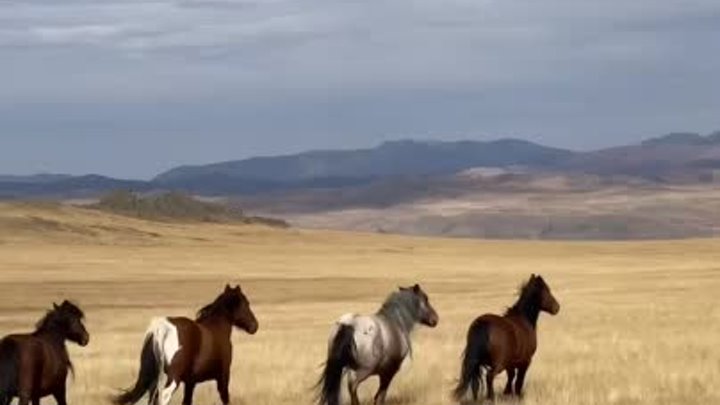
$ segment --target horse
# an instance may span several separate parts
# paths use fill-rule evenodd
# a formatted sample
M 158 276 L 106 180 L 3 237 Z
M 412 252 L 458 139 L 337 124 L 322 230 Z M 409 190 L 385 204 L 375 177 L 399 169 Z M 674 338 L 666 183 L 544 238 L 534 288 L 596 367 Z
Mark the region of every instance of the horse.
M 84 315 L 82 310 L 76 305 L 66 300 L 61 305 L 53 304 L 53 308 L 37 323 L 35 332 L 27 334 L 14 334 L 6 336 L 0 340 L 0 405 L 9 405 L 14 397 L 19 397 L 19 405 L 26 405 L 31 402 L 35 405 L 39 405 L 42 397 L 53 395 L 58 405 L 66 405 L 66 383 L 68 372 L 74 370 L 65 344 L 68 340 L 84 347 L 89 343 L 89 335 L 83 323 Z
M 198 311 L 195 320 L 184 317 L 166 317 L 153 319 L 146 333 L 141 353 L 139 373 L 135 385 L 113 398 L 115 405 L 125 405 L 137 403 L 147 392 L 149 396 L 148 405 L 168 405 L 180 383 L 184 383 L 184 392 L 183 405 L 191 405 L 196 384 L 214 380 L 223 405 L 229 404 L 229 384 L 232 355 L 231 333 L 234 325 L 252 335 L 258 331 L 258 322 L 250 308 L 250 304 L 239 285 L 233 287 L 226 285 L 225 289 L 215 300 Z
M 339 405 L 342 379 L 346 369 L 350 370 L 348 381 L 348 388 L 352 405 L 359 405 L 357 390 L 360 384 L 370 376 L 378 375 L 380 380 L 379 388 L 374 398 L 374 404 L 379 405 L 384 404 L 388 388 L 406 356 L 411 352 L 410 334 L 417 323 L 432 327 L 437 326 L 439 319 L 437 313 L 430 304 L 428 297 L 418 284 L 411 287 L 401 287 L 387 298 L 380 309 L 373 315 L 344 314 L 335 324 L 329 338 L 327 359 L 320 379 L 316 387 L 319 388 L 318 405 Z
M 486 314 L 479 317 L 472 322 L 467 334 L 467 341 L 463 356 L 460 378 L 454 392 L 455 400 L 461 400 L 470 386 L 473 398 L 477 402 L 483 370 L 486 369 L 485 381 L 488 400 L 494 400 L 493 379 L 500 373 L 506 370 L 508 381 L 503 394 L 522 397 L 522 391 L 527 371 L 537 347 L 537 339 L 536 326 L 541 310 L 555 316 L 560 311 L 560 305 L 551 292 L 549 287 L 540 275 L 532 274 L 529 280 L 521 286 L 518 299 L 512 307 L 508 308 L 504 315 Z

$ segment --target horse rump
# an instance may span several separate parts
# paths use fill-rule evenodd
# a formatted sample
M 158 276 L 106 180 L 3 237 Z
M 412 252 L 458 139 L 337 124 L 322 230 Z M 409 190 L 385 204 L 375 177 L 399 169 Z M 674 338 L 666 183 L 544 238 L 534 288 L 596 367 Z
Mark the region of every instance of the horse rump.
M 354 338 L 354 326 L 346 324 L 340 324 L 336 334 L 330 346 L 328 357 L 321 377 L 317 385 L 320 390 L 318 398 L 318 405 L 339 405 L 340 401 L 340 393 L 342 378 L 346 367 L 352 368 L 356 367 L 354 356 L 355 347 Z
M 140 360 L 140 368 L 138 374 L 137 380 L 132 388 L 126 390 L 113 398 L 114 405 L 126 405 L 133 404 L 139 401 L 146 392 L 154 391 L 159 379 L 159 360 L 156 355 L 155 351 L 153 334 L 151 333 L 146 336 L 142 349 Z
M 452 394 L 456 400 L 460 401 L 470 387 L 472 391 L 473 399 L 477 400 L 482 380 L 483 372 L 483 366 L 489 365 L 491 361 L 489 349 L 489 325 L 487 322 L 475 320 L 468 331 L 467 342 L 463 355 L 460 377 L 457 385 Z
M 18 357 L 18 349 L 17 344 L 14 340 L 8 339 L 4 339 L 0 341 L 0 405 L 7 405 L 17 393 L 18 371 L 19 364 Z

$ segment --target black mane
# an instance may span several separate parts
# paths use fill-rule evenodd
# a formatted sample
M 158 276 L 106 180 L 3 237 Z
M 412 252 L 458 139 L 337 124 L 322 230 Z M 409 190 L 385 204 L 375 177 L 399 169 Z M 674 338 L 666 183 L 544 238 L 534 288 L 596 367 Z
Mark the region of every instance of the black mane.
M 508 308 L 505 313 L 506 316 L 513 315 L 519 315 L 525 317 L 535 328 L 541 308 L 541 292 L 548 287 L 540 276 L 534 276 L 520 287 L 517 300 L 514 305 Z
M 236 308 L 240 305 L 241 301 L 240 297 L 236 292 L 231 290 L 232 291 L 225 291 L 211 303 L 205 306 L 198 311 L 196 317 L 196 321 L 202 321 L 213 317 L 220 316 L 227 318 L 232 318 L 232 314 Z
M 54 304 L 53 309 L 49 310 L 43 318 L 36 323 L 36 333 L 47 332 L 62 332 L 70 319 L 84 319 L 84 313 L 78 306 L 68 301 L 64 301 L 60 306 Z

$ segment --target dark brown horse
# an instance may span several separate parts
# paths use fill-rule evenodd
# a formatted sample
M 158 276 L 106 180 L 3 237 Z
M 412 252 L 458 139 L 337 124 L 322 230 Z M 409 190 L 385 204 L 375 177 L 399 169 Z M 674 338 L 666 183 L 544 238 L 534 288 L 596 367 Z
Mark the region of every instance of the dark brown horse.
M 153 320 L 146 335 L 141 354 L 139 375 L 134 387 L 115 397 L 114 402 L 119 405 L 133 404 L 139 401 L 145 393 L 149 393 L 149 405 L 157 405 L 159 399 L 162 405 L 168 405 L 180 383 L 184 383 L 184 392 L 183 405 L 188 405 L 192 403 L 193 392 L 196 384 L 212 380 L 216 381 L 217 387 L 223 405 L 229 404 L 229 376 L 232 357 L 231 331 L 233 326 L 243 329 L 250 334 L 256 333 L 259 324 L 250 308 L 250 303 L 239 286 L 232 288 L 228 285 L 222 293 L 210 304 L 202 308 L 194 321 L 183 317 L 157 318 Z
M 30 401 L 35 405 L 39 405 L 41 398 L 52 394 L 58 405 L 66 405 L 66 383 L 68 372 L 73 369 L 65 344 L 66 339 L 85 347 L 89 341 L 89 336 L 82 322 L 84 314 L 76 305 L 66 300 L 61 305 L 53 304 L 53 308 L 39 321 L 35 332 L 28 334 L 16 334 L 7 336 L 0 340 L 0 405 L 9 405 L 14 397 L 19 397 L 19 405 L 27 405 Z
M 468 331 L 460 378 L 454 393 L 457 400 L 463 398 L 469 386 L 472 392 L 473 399 L 477 401 L 483 370 L 486 372 L 485 379 L 488 400 L 494 400 L 493 381 L 496 375 L 506 370 L 508 379 L 504 394 L 522 396 L 522 392 L 525 376 L 537 347 L 536 325 L 541 310 L 554 315 L 559 312 L 560 306 L 542 277 L 533 274 L 521 288 L 518 300 L 503 316 L 488 314 L 478 317 L 471 325 Z

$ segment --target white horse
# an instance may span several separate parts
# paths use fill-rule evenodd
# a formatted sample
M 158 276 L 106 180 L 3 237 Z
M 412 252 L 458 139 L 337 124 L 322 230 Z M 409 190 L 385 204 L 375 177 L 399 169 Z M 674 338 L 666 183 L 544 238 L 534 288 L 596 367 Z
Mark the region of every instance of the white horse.
M 406 357 L 411 351 L 410 333 L 417 322 L 431 327 L 436 327 L 439 319 L 437 313 L 430 304 L 428 297 L 418 284 L 407 288 L 402 287 L 388 297 L 378 312 L 373 315 L 346 314 L 339 319 L 334 327 L 329 339 L 328 355 L 324 370 L 318 385 L 320 389 L 318 401 L 318 405 L 339 405 L 341 383 L 345 371 L 349 369 L 348 387 L 352 405 L 359 405 L 357 390 L 359 385 L 370 376 L 379 375 L 380 385 L 373 401 L 377 405 L 384 404 L 388 387 Z

